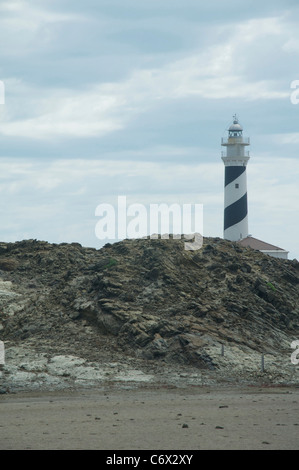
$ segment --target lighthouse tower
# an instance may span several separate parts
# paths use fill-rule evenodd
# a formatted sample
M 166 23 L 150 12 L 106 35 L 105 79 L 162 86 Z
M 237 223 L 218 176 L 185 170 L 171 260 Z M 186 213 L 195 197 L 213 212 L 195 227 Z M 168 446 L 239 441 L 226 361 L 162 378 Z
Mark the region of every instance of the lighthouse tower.
M 243 138 L 243 127 L 239 124 L 236 114 L 233 117 L 233 123 L 228 130 L 228 138 L 222 138 L 221 146 L 226 147 L 226 153 L 222 151 L 222 157 L 225 167 L 224 211 L 224 239 L 234 241 L 238 241 L 248 236 L 248 216 L 247 193 L 247 186 L 246 167 L 249 160 L 249 152 L 244 150 L 250 143 L 249 138 Z

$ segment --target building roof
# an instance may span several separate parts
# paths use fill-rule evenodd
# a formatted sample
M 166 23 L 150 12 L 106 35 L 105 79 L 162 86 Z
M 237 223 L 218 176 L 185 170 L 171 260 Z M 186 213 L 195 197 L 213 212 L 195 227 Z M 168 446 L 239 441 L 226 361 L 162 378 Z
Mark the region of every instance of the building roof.
M 260 240 L 250 236 L 246 237 L 246 238 L 242 239 L 238 242 L 240 245 L 261 251 L 280 251 L 285 252 L 287 251 L 281 248 Z

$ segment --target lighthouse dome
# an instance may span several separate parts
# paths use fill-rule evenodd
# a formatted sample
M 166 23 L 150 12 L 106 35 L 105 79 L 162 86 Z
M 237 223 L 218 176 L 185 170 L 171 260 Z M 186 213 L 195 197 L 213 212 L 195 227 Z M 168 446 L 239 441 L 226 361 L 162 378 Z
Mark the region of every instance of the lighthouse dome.
M 240 132 L 238 131 L 243 131 L 243 129 L 241 125 L 239 124 L 237 120 L 234 120 L 233 124 L 230 126 L 228 130 L 231 132 L 235 131 Z

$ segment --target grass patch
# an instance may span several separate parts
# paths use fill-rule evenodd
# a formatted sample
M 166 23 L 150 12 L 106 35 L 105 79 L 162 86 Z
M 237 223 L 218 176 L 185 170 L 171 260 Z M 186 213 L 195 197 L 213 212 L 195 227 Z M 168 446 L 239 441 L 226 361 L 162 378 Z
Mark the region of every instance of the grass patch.
M 117 265 L 117 261 L 116 260 L 111 258 L 109 261 L 109 263 L 104 266 L 103 269 L 109 269 L 116 265 Z
M 268 286 L 271 290 L 276 291 L 276 289 L 274 285 L 270 282 L 266 282 L 267 288 Z

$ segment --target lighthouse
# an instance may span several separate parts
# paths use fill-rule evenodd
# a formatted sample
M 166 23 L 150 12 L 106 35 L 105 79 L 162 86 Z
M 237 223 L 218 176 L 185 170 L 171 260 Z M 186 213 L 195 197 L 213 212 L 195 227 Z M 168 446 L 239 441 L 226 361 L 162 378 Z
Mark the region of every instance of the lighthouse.
M 246 167 L 249 160 L 249 151 L 245 150 L 250 144 L 249 138 L 243 137 L 243 129 L 238 120 L 237 116 L 233 115 L 233 124 L 228 128 L 228 138 L 222 138 L 221 145 L 226 147 L 226 152 L 222 150 L 222 157 L 225 167 L 224 196 L 224 239 L 234 241 L 242 240 L 248 236 L 248 214 L 247 191 L 247 182 Z

